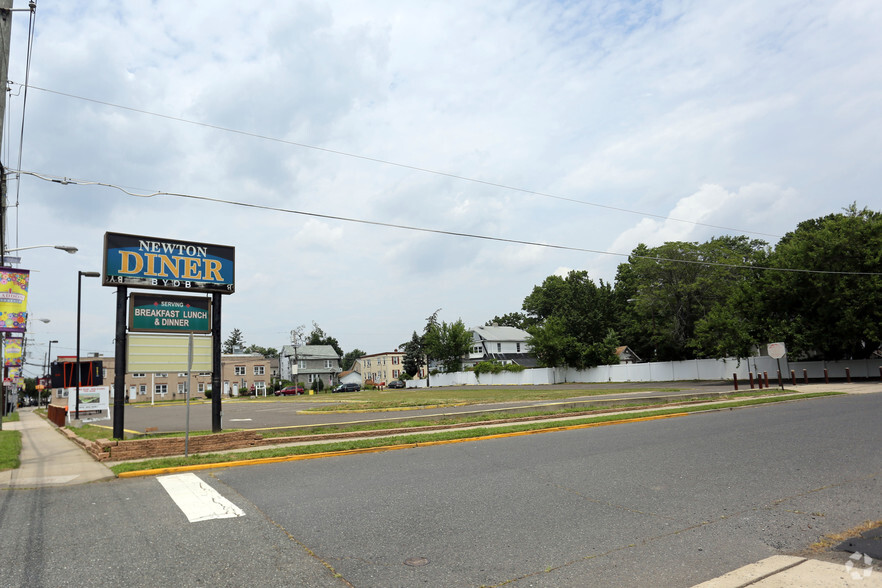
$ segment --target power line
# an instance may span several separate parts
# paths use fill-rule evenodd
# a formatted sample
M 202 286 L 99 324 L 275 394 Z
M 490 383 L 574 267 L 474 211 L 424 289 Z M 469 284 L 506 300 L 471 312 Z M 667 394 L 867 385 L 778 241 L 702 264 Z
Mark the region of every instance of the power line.
M 376 221 L 311 212 L 190 194 L 160 191 L 149 193 L 136 193 L 118 185 L 97 181 L 81 180 L 21 170 L 15 170 L 19 174 L 28 175 L 46 181 L 64 185 L 99 186 L 115 189 L 133 197 L 148 198 L 164 196 L 194 200 L 303 216 L 418 232 L 476 239 L 560 250 L 643 259 L 660 262 L 669 262 L 737 269 L 774 271 L 796 273 L 831 275 L 882 276 L 880 272 L 852 272 L 754 266 L 704 261 L 666 258 L 605 251 L 579 247 L 560 245 L 461 232 Z
M 645 212 L 552 194 L 505 184 L 393 161 L 303 143 L 256 133 L 154 112 L 63 92 L 30 85 L 32 89 L 65 97 L 164 119 L 259 139 L 322 152 L 439 176 L 525 194 L 635 215 L 655 218 L 738 233 L 780 238 L 781 235 L 741 229 L 671 217 L 659 214 Z M 15 82 L 9 83 L 19 85 Z

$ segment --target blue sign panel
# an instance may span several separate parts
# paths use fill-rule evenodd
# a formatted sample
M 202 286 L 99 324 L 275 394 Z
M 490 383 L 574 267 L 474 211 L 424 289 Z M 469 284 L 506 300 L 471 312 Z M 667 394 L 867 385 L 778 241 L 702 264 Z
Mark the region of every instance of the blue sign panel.
M 150 289 L 173 290 L 196 292 L 217 292 L 229 295 L 235 291 L 235 247 L 107 232 L 105 236 L 103 286 L 131 286 Z

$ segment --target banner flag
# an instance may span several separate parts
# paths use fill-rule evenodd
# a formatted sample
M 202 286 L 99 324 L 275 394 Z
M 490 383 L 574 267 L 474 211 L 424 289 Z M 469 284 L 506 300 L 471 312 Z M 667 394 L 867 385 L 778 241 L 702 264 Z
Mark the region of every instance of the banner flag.
M 29 281 L 29 270 L 2 267 L 0 271 L 0 331 L 25 333 L 27 318 L 27 300 Z

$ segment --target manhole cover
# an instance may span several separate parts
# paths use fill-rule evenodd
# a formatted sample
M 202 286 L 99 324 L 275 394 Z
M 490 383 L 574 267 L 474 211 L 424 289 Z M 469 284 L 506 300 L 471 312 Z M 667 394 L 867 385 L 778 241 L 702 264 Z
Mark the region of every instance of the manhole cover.
M 430 562 L 426 558 L 422 557 L 411 557 L 404 561 L 405 565 L 416 567 L 425 566 Z

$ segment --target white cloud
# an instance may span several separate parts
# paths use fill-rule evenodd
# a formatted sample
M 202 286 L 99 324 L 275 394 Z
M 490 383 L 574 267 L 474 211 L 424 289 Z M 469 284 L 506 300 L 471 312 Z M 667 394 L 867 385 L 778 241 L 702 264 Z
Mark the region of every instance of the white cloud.
M 17 228 L 6 236 L 10 247 L 59 240 L 81 247 L 76 257 L 40 248 L 22 256 L 35 271 L 30 301 L 34 312 L 55 314 L 47 329 L 61 353 L 71 352 L 76 269 L 100 269 L 103 232 L 108 230 L 234 245 L 237 250 L 237 293 L 225 299 L 223 328 L 239 327 L 253 344 L 280 346 L 291 327 L 316 321 L 345 347 L 377 351 L 400 344 L 439 306 L 445 319 L 477 324 L 519 308 L 524 297 L 547 276 L 574 267 L 609 282 L 622 258 L 589 251 L 629 252 L 638 242 L 701 241 L 732 230 L 672 221 L 672 218 L 781 236 L 802 220 L 838 211 L 853 201 L 881 210 L 882 116 L 877 106 L 882 95 L 882 5 L 869 1 L 823 0 L 815 3 L 721 2 L 575 3 L 504 0 L 488 4 L 322 1 L 260 6 L 231 2 L 195 3 L 80 1 L 39 5 L 22 165 L 27 170 L 110 183 L 141 191 L 163 190 L 327 215 L 566 246 L 590 252 L 542 248 L 408 231 L 171 197 L 140 199 L 97 186 L 64 186 L 23 176 Z M 91 323 L 83 341 L 88 350 L 112 352 L 114 295 L 92 282 L 83 297 Z M 23 82 L 25 20 L 15 12 L 10 80 Z M 22 96 L 11 93 L 5 147 L 16 155 Z M 245 135 L 55 94 L 37 87 L 250 133 Z

